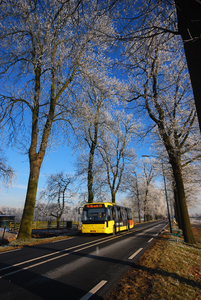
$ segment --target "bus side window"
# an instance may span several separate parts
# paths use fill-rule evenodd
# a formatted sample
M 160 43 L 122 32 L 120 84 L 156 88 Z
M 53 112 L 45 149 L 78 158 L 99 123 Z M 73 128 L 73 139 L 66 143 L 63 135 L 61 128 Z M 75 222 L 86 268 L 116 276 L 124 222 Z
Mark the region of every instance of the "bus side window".
M 130 209 L 128 211 L 128 220 L 132 220 L 132 213 Z
M 119 219 L 119 213 L 117 208 L 115 208 L 115 220 L 118 221 Z
M 125 221 L 126 220 L 126 216 L 125 209 L 123 208 L 121 208 L 122 220 Z
M 119 220 L 122 221 L 122 212 L 120 207 L 118 212 L 119 214 Z
M 107 216 L 108 220 L 111 220 L 111 211 L 110 207 L 107 207 Z
M 112 220 L 115 220 L 115 211 L 113 206 L 112 209 Z

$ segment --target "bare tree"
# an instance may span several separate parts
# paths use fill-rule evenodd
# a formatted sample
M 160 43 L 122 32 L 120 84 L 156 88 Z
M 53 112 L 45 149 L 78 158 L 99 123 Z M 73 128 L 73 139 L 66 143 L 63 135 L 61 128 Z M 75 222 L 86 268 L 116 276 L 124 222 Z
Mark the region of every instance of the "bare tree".
M 149 46 L 144 49 L 143 57 L 146 52 L 146 60 L 141 60 L 142 48 L 137 55 L 132 56 L 135 66 L 137 59 L 138 63 L 139 78 L 143 84 L 141 87 L 134 84 L 133 88 L 134 94 L 134 99 L 144 99 L 144 102 L 139 102 L 139 105 L 144 105 L 150 118 L 157 127 L 159 136 L 167 152 L 169 161 L 173 171 L 178 197 L 178 209 L 181 213 L 182 221 L 182 225 L 185 241 L 192 244 L 195 242 L 192 232 L 189 219 L 186 201 L 183 176 L 182 175 L 182 166 L 186 163 L 195 161 L 200 158 L 200 154 L 196 151 L 200 148 L 199 131 L 196 116 L 196 111 L 191 92 L 189 80 L 182 54 L 176 51 L 176 41 L 174 41 L 174 48 L 173 45 L 171 55 L 167 52 L 166 41 L 161 38 L 156 37 Z M 169 46 L 170 41 L 167 42 Z
M 96 151 L 98 147 L 101 134 L 101 129 L 110 125 L 111 121 L 111 117 L 110 113 L 112 109 L 111 106 L 117 103 L 117 98 L 120 88 L 122 93 L 122 86 L 117 80 L 111 79 L 102 72 L 101 77 L 99 73 L 97 77 L 95 73 L 92 79 L 87 81 L 88 84 L 84 87 L 80 97 L 83 100 L 78 105 L 76 112 L 76 125 L 73 127 L 76 128 L 77 141 L 80 143 L 86 152 L 86 145 L 89 151 L 88 158 L 84 155 L 87 164 L 82 162 L 83 163 L 76 163 L 79 176 L 87 172 L 88 201 L 90 203 L 92 203 L 94 199 L 94 173 L 96 168 L 94 168 L 95 160 L 97 158 Z
M 142 195 L 141 186 L 142 184 L 141 179 L 139 175 L 136 170 L 136 166 L 134 165 L 133 167 L 133 165 L 126 168 L 124 176 L 122 182 L 123 186 L 123 190 L 128 193 L 130 201 L 130 204 L 133 209 L 133 213 L 137 211 L 139 222 L 140 224 L 141 222 L 141 214 L 143 202 Z
M 167 213 L 167 206 L 165 198 L 164 189 L 162 189 L 155 186 L 157 185 L 152 184 L 149 188 L 148 201 L 147 206 L 148 204 L 149 214 L 149 218 L 152 219 L 156 219 L 164 217 Z
M 148 206 L 149 198 L 149 192 L 151 183 L 156 176 L 156 163 L 154 159 L 149 160 L 149 159 L 146 158 L 144 162 L 142 164 L 142 170 L 144 186 L 144 202 L 144 222 L 149 221 L 150 219 L 149 204 Z
M 181 40 L 182 37 L 183 44 L 179 44 L 180 49 L 184 49 L 191 81 L 197 113 L 199 121 L 199 126 L 201 131 L 201 106 L 200 102 L 201 94 L 200 81 L 199 81 L 201 69 L 200 56 L 201 34 L 200 18 L 201 10 L 201 3 L 197 0 L 182 0 L 168 1 L 170 0 L 160 1 L 156 0 L 146 1 L 137 0 L 135 1 L 125 1 L 123 5 L 119 8 L 120 12 L 117 14 L 117 22 L 120 23 L 118 27 L 119 29 L 116 38 L 121 41 L 136 41 L 142 45 L 149 44 L 153 37 L 159 36 L 168 39 L 174 36 Z M 169 47 L 167 43 L 167 50 Z
M 105 9 L 104 3 L 99 6 L 95 1 L 87 2 L 79 0 L 62 2 L 50 0 L 40 1 L 28 0 L 12 1 L 8 0 L 1 3 L 1 12 L 0 16 L 1 28 L 0 72 L 2 80 L 2 86 L 0 95 L 1 119 L 10 131 L 16 142 L 16 134 L 19 133 L 19 139 L 24 142 L 24 146 L 29 156 L 30 168 L 29 181 L 22 220 L 18 238 L 30 238 L 31 234 L 33 216 L 40 169 L 48 146 L 52 145 L 53 129 L 57 135 L 60 131 L 62 120 L 70 120 L 76 87 L 82 82 L 82 74 L 93 76 L 93 72 L 98 73 L 97 54 L 106 49 L 101 37 L 101 32 L 108 32 L 112 35 L 113 29 L 109 20 L 104 13 Z M 102 14 L 99 13 L 103 7 Z M 20 138 L 23 133 L 23 139 Z
M 3 153 L 3 152 L 0 148 L 0 180 L 4 182 L 5 184 L 10 185 L 14 176 L 14 170 L 7 164 L 7 160 Z
M 56 174 L 52 174 L 47 178 L 46 187 L 40 194 L 39 200 L 48 204 L 48 212 L 45 205 L 45 208 L 38 203 L 36 206 L 36 208 L 43 212 L 46 215 L 55 217 L 57 220 L 57 227 L 59 227 L 59 223 L 66 206 L 66 203 L 71 203 L 71 199 L 73 195 L 69 186 L 72 185 L 73 180 L 72 176 L 67 175 L 62 172 L 60 172 Z
M 109 187 L 111 195 L 112 201 L 115 204 L 116 194 L 120 187 L 122 181 L 122 177 L 124 172 L 126 163 L 131 162 L 135 160 L 135 156 L 133 148 L 129 148 L 130 143 L 132 134 L 136 132 L 138 126 L 134 123 L 132 119 L 132 115 L 125 115 L 123 110 L 121 113 L 117 112 L 112 124 L 112 127 L 109 132 L 102 130 L 101 139 L 102 139 L 101 144 L 99 148 L 99 151 L 103 160 L 107 176 L 107 183 Z
M 155 159 L 146 159 L 139 164 L 132 166 L 132 165 L 128 167 L 124 176 L 123 181 L 124 191 L 128 194 L 129 204 L 132 208 L 134 213 L 138 215 L 139 223 L 141 223 L 141 215 L 144 211 L 144 221 L 148 221 L 154 219 L 160 218 L 166 214 L 167 207 L 166 206 L 164 190 L 158 187 L 154 183 L 155 179 L 160 176 L 159 169 L 157 163 Z
M 175 0 L 176 12 L 177 10 L 178 31 L 182 38 L 189 72 L 191 80 L 194 96 L 199 123 L 200 129 L 201 131 L 201 102 L 200 100 L 201 96 L 201 92 L 200 83 L 199 79 L 201 75 L 201 60 L 200 56 L 201 38 L 201 22 L 200 18 L 201 12 L 201 2 L 196 0 L 189 1 L 185 0 Z

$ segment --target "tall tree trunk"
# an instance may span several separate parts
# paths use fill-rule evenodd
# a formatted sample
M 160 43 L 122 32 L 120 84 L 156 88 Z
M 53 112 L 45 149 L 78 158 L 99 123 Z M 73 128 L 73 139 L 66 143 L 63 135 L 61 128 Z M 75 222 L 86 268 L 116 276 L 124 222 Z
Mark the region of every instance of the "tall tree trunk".
M 148 207 L 147 209 L 147 220 L 149 223 L 150 219 L 150 215 Z
M 179 228 L 183 230 L 182 220 L 181 215 L 181 210 L 179 206 L 178 196 L 175 184 L 174 183 L 174 188 L 173 186 L 174 192 L 174 197 L 175 203 L 174 207 L 175 205 L 175 210 L 176 218 Z
M 201 37 L 200 39 L 201 33 L 201 5 L 200 1 L 196 0 L 175 0 L 176 9 L 177 11 L 178 25 L 179 33 L 181 34 L 184 46 L 185 53 L 193 90 L 195 103 L 198 117 L 200 130 L 201 130 L 201 87 L 200 83 L 201 73 Z
M 170 158 L 170 164 L 172 165 L 173 173 L 176 185 L 177 193 L 178 197 L 179 211 L 180 209 L 181 220 L 183 227 L 183 233 L 185 242 L 191 244 L 195 244 L 195 240 L 193 235 L 192 228 L 190 222 L 188 210 L 186 200 L 185 193 L 181 168 L 179 161 L 175 158 L 174 159 Z
M 138 213 L 139 223 L 141 223 L 141 214 L 140 207 L 139 198 L 138 201 Z
M 58 218 L 57 216 L 57 229 L 59 229 L 60 225 L 60 217 L 61 219 L 60 215 Z
M 140 204 L 139 192 L 138 185 L 138 181 L 137 174 L 135 171 L 136 181 L 136 185 L 137 199 L 138 214 L 139 219 L 139 223 L 141 223 L 141 219 Z
M 94 154 L 95 146 L 94 148 L 92 144 L 92 147 L 90 151 L 89 157 L 88 170 L 88 203 L 93 203 L 94 196 L 93 191 L 93 166 Z
M 93 189 L 93 171 L 94 155 L 98 140 L 98 122 L 95 122 L 94 127 L 94 137 L 91 142 L 89 158 L 88 169 L 88 203 L 93 203 L 94 198 Z M 97 114 L 98 116 L 99 114 L 99 110 Z
M 115 191 L 111 191 L 112 201 L 112 203 L 115 203 L 116 197 L 116 192 Z
M 147 216 L 146 209 L 146 203 L 144 203 L 144 222 L 146 222 L 146 214 Z
M 26 197 L 23 214 L 19 231 L 18 235 L 18 239 L 31 238 L 32 228 L 32 221 L 34 212 L 36 196 L 37 192 L 38 183 L 41 165 L 42 164 L 42 160 L 40 158 L 36 158 L 36 159 L 30 162 L 30 172 L 28 184 Z
M 147 220 L 147 202 L 148 188 L 145 193 L 144 207 L 144 222 L 148 221 Z
M 141 213 L 139 208 L 138 211 L 139 223 L 141 223 Z

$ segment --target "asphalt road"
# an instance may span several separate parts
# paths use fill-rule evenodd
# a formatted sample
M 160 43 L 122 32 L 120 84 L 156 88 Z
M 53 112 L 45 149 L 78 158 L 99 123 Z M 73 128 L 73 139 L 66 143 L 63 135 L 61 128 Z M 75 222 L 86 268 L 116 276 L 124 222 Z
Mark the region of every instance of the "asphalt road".
M 61 241 L 27 247 L 21 249 L 0 254 L 0 300 L 25 300 L 41 299 L 50 300 L 56 299 L 63 300 L 85 300 L 104 299 L 104 297 L 125 273 L 150 245 L 156 237 L 167 225 L 167 220 L 162 220 L 138 225 L 132 230 L 120 233 L 115 236 L 99 235 L 93 236 L 87 235 L 83 235 Z

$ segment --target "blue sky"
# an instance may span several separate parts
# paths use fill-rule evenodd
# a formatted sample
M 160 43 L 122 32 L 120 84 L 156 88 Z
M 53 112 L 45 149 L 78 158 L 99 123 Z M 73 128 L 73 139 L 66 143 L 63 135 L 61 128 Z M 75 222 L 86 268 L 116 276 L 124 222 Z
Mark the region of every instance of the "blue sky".
M 4 153 L 8 159 L 10 166 L 16 171 L 17 177 L 13 182 L 12 186 L 9 189 L 2 187 L 0 193 L 0 206 L 5 205 L 7 206 L 22 207 L 24 204 L 25 199 L 29 173 L 29 165 L 28 156 L 24 155 L 21 155 L 10 149 Z M 41 169 L 41 173 L 39 181 L 39 189 L 44 187 L 46 179 L 46 175 L 57 172 L 61 171 L 65 171 L 67 173 L 71 173 L 74 171 L 73 166 L 73 160 L 71 150 L 67 148 L 63 147 L 59 147 L 56 152 L 49 152 L 45 157 Z

